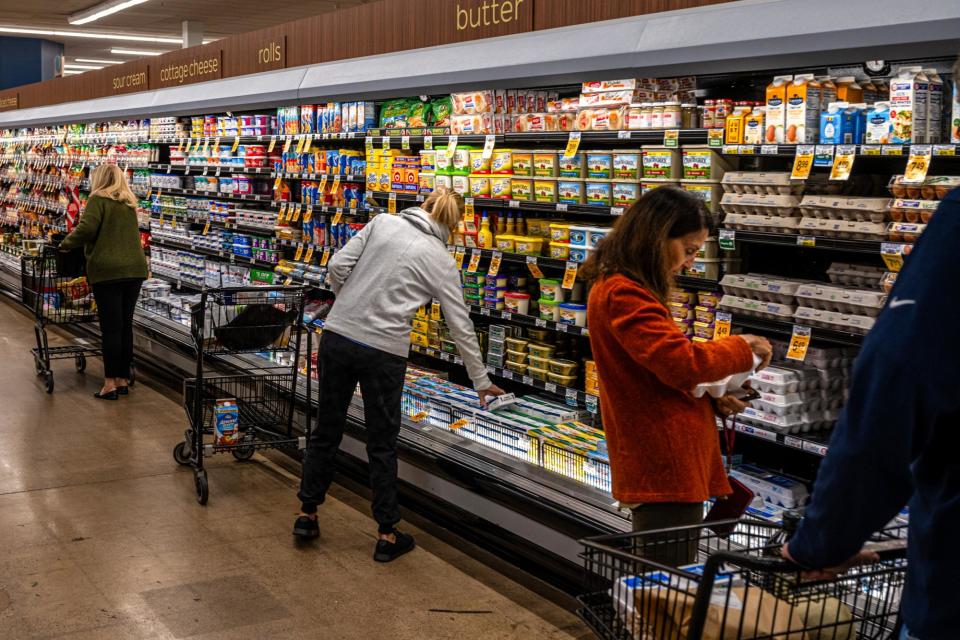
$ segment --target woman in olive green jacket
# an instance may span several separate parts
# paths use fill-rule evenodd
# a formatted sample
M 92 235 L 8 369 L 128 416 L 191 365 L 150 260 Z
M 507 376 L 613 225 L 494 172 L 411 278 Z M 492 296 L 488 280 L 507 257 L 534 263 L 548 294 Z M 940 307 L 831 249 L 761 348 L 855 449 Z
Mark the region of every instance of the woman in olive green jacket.
M 142 247 L 136 210 L 138 202 L 128 185 L 125 173 L 115 165 L 102 165 L 93 170 L 91 177 L 91 192 L 78 226 L 61 242 L 60 249 L 66 250 L 84 246 L 87 263 L 87 279 L 92 287 L 100 319 L 105 380 L 101 390 L 94 395 L 99 399 L 115 400 L 121 395 L 127 395 L 133 354 L 133 317 L 141 286 L 148 274 L 146 261 Z

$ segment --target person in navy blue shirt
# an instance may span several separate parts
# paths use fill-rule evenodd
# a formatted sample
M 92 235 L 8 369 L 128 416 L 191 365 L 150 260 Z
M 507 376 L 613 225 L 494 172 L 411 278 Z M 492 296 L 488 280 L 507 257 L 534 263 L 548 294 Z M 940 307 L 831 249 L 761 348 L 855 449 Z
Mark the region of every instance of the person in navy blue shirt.
M 864 559 L 859 551 L 870 534 L 886 526 L 909 501 L 908 569 L 900 611 L 905 628 L 901 637 L 919 640 L 957 640 L 960 636 L 960 554 L 956 548 L 960 533 L 960 340 L 956 331 L 960 313 L 960 187 L 947 193 L 903 268 L 883 310 L 865 341 L 853 371 L 848 403 L 838 423 L 816 481 L 811 502 L 799 530 L 784 549 L 784 555 L 805 568 L 816 570 L 847 565 L 851 559 Z M 960 60 L 953 75 L 960 79 Z

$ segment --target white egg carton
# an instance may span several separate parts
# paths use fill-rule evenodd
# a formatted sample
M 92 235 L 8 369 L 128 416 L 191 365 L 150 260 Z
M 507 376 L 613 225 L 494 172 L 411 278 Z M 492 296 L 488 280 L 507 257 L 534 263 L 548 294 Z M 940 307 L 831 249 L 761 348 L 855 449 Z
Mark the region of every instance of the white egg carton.
M 806 184 L 802 181 L 790 181 L 791 172 L 761 172 L 729 171 L 724 174 L 722 181 L 724 193 L 746 194 L 801 195 Z
M 752 407 L 747 407 L 738 416 L 738 420 L 758 427 L 776 431 L 785 434 L 794 434 L 820 430 L 832 424 L 833 420 L 827 419 L 822 411 L 807 411 L 794 415 L 781 416 Z
M 882 240 L 887 237 L 887 225 L 882 222 L 864 222 L 840 220 L 836 220 L 825 218 L 803 217 L 798 224 L 799 233 L 804 234 L 853 239 Z
M 851 286 L 861 288 L 879 288 L 885 273 L 885 269 L 881 267 L 869 266 L 835 262 L 831 264 L 827 274 L 831 282 L 835 284 Z
M 794 316 L 796 308 L 792 305 L 773 302 L 760 301 L 732 295 L 724 295 L 719 304 L 721 309 L 776 320 L 789 320 Z
M 828 347 L 810 346 L 803 364 L 819 369 L 826 369 L 849 368 L 859 351 L 857 347 Z M 771 343 L 775 361 L 785 361 L 788 350 L 790 342 L 782 340 L 772 339 Z
M 795 303 L 794 293 L 804 281 L 781 278 L 759 274 L 727 274 L 720 282 L 725 293 L 741 297 L 785 304 Z
M 886 235 L 890 240 L 896 242 L 916 242 L 925 230 L 927 226 L 926 224 L 901 222 L 890 222 Z
M 764 412 L 773 414 L 782 417 L 794 415 L 800 416 L 805 409 L 812 410 L 817 410 L 819 407 L 812 402 L 807 404 L 798 400 L 794 402 L 785 402 L 779 401 L 785 396 L 780 396 L 769 394 L 764 394 L 759 398 L 751 401 L 750 405 Z
M 887 296 L 881 292 L 810 283 L 806 283 L 798 287 L 795 292 L 796 298 L 800 305 L 828 311 L 874 317 L 878 316 L 886 301 Z
M 782 394 L 772 393 L 761 393 L 760 398 L 752 401 L 752 405 L 764 411 L 778 415 L 789 415 L 805 411 L 819 411 L 839 409 L 843 404 L 843 399 L 834 393 L 823 390 L 818 391 Z
M 852 221 L 881 222 L 887 219 L 891 199 L 885 198 L 818 196 L 808 195 L 803 197 L 800 205 L 802 217 L 810 217 L 834 219 Z
M 868 316 L 827 311 L 806 306 L 800 306 L 795 311 L 795 320 L 800 324 L 865 334 L 875 325 L 875 318 Z
M 747 231 L 757 231 L 788 234 L 797 233 L 802 219 L 798 217 L 787 217 L 763 215 L 753 215 L 738 213 L 727 213 L 724 218 L 724 226 L 733 229 Z
M 778 195 L 743 193 L 725 193 L 721 200 L 721 205 L 725 213 L 738 213 L 752 215 L 766 215 L 784 217 L 796 217 L 800 202 L 799 196 L 791 195 Z
M 752 387 L 762 393 L 769 393 L 782 395 L 813 392 L 820 389 L 820 378 L 810 373 L 777 365 L 767 367 L 753 374 L 750 379 Z

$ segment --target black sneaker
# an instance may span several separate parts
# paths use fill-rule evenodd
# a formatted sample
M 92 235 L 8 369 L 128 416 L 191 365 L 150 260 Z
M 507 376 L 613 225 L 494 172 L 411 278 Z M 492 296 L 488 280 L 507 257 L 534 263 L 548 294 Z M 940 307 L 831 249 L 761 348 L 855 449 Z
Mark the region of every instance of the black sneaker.
M 293 530 L 293 534 L 298 537 L 305 539 L 311 539 L 316 538 L 320 535 L 318 522 L 318 518 L 311 518 L 301 515 L 296 520 Z
M 403 555 L 411 551 L 415 548 L 415 542 L 412 535 L 396 531 L 395 534 L 396 540 L 395 544 L 385 540 L 378 540 L 374 556 L 374 560 L 378 562 L 390 562 Z

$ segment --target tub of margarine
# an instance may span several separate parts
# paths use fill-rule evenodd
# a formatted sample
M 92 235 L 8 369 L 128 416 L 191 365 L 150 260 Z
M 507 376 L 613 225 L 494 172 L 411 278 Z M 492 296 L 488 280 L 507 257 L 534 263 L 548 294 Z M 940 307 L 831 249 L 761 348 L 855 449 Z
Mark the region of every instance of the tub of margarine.
M 515 243 L 515 253 L 522 255 L 528 255 L 537 256 L 541 254 L 543 238 L 528 236 L 516 236 L 514 241 Z
M 612 183 L 608 180 L 587 180 L 585 183 L 585 197 L 587 204 L 594 205 L 601 205 L 610 206 L 612 199 Z
M 468 147 L 457 147 L 454 151 L 451 163 L 451 168 L 453 172 L 463 174 L 470 174 L 470 155 L 471 149 Z
M 570 225 L 566 223 L 558 222 L 556 223 L 549 223 L 549 234 L 552 242 L 560 242 L 569 243 L 570 237 Z
M 488 174 L 491 170 L 491 157 L 484 157 L 484 149 L 472 150 L 469 152 L 470 162 L 470 170 L 472 174 Z
M 508 175 L 492 175 L 490 178 L 490 197 L 502 199 L 512 199 L 512 177 Z
M 452 176 L 443 174 L 435 174 L 435 188 L 442 188 L 448 190 L 452 190 Z
M 471 174 L 469 177 L 469 188 L 470 196 L 476 198 L 489 198 L 491 193 L 490 175 Z
M 533 200 L 533 179 L 529 178 L 517 177 L 515 174 L 511 179 L 511 193 L 512 199 L 522 201 L 529 201 Z
M 420 150 L 419 152 L 421 167 L 421 171 L 435 171 L 437 164 L 437 150 Z
M 571 246 L 569 254 L 569 260 L 575 262 L 581 263 L 586 262 L 592 249 L 585 247 L 575 247 Z
M 452 190 L 466 197 L 470 197 L 470 184 L 468 175 L 454 174 L 456 175 L 451 176 Z
M 491 172 L 495 174 L 506 174 L 508 175 L 513 173 L 512 151 L 508 149 L 495 149 L 491 159 Z
M 419 191 L 422 193 L 430 193 L 434 191 L 436 187 L 436 173 L 421 172 L 419 175 Z
M 520 151 L 514 150 L 511 155 L 514 176 L 520 176 L 533 177 L 533 151 Z
M 612 176 L 612 151 L 590 151 L 586 153 L 587 171 L 587 177 L 593 179 L 602 179 L 609 180 Z
M 452 171 L 452 157 L 448 153 L 448 148 L 444 146 L 445 147 L 438 147 L 434 156 L 434 161 L 437 173 L 448 173 Z
M 536 178 L 534 181 L 534 200 L 537 202 L 556 203 L 557 199 L 557 183 L 556 179 L 544 178 Z
M 496 235 L 495 241 L 495 245 L 498 251 L 510 253 L 515 253 L 515 236 L 504 234 Z
M 556 178 L 558 174 L 558 152 L 553 150 L 538 150 L 533 152 L 533 175 L 536 177 Z
M 631 205 L 639 199 L 640 193 L 640 184 L 637 182 L 616 180 L 612 182 L 612 204 L 615 206 L 622 206 L 626 207 Z
M 600 241 L 610 233 L 611 229 L 607 228 L 591 228 L 588 233 L 588 247 L 594 248 L 598 245 Z
M 612 156 L 613 173 L 612 177 L 616 180 L 626 180 L 639 181 L 641 174 L 641 164 L 642 152 L 639 150 L 624 150 L 620 151 L 615 151 Z
M 571 303 L 562 303 L 559 309 L 560 323 L 582 327 L 586 325 L 586 321 L 587 309 L 586 305 Z
M 559 177 L 564 178 L 576 178 L 581 179 L 585 177 L 586 155 L 584 152 L 577 153 L 569 157 L 564 157 L 562 151 L 559 156 Z
M 540 300 L 558 301 L 560 302 L 564 301 L 564 292 L 560 280 L 543 278 L 538 281 L 540 292 Z
M 557 194 L 558 202 L 568 204 L 584 204 L 585 200 L 585 195 L 584 182 L 581 180 L 573 180 L 560 178 L 557 183 Z
M 539 314 L 541 319 L 556 322 L 559 320 L 559 302 L 542 298 L 539 301 L 539 307 L 540 311 Z
M 567 260 L 569 256 L 570 245 L 568 243 L 556 242 L 551 241 L 550 244 L 550 257 L 554 259 Z

